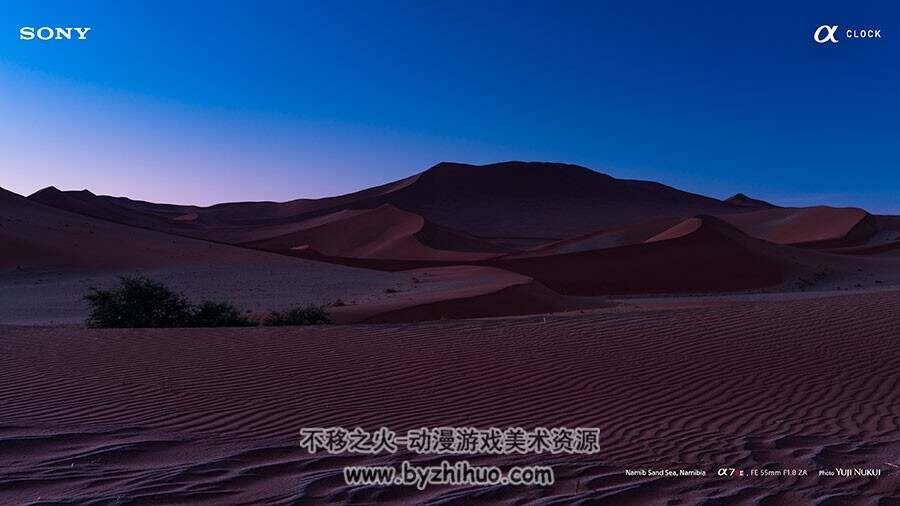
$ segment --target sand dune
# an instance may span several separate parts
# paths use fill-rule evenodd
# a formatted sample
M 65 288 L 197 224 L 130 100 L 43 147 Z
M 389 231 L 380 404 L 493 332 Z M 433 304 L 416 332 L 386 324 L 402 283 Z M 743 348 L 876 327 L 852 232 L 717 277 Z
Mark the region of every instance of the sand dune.
M 301 329 L 92 331 L 66 328 L 3 328 L 0 341 L 0 502 L 14 504 L 60 501 L 110 503 L 370 503 L 375 500 L 411 504 L 562 504 L 581 503 L 643 505 L 718 503 L 787 504 L 846 503 L 889 504 L 897 501 L 900 444 L 896 336 L 900 323 L 900 293 L 888 292 L 771 302 L 743 300 L 709 307 L 649 311 L 619 308 L 565 316 Z M 474 458 L 475 463 L 551 465 L 558 476 L 554 487 L 405 488 L 344 486 L 340 474 L 343 465 L 396 462 L 402 458 L 434 463 L 436 459 L 401 455 L 391 458 L 310 456 L 298 447 L 297 433 L 301 427 L 332 425 L 403 430 L 423 426 L 595 426 L 601 429 L 602 452 L 594 456 L 526 456 L 503 459 Z M 809 477 L 729 478 L 715 475 L 718 468 L 809 468 Z M 706 478 L 624 477 L 624 468 L 706 469 Z M 885 470 L 880 478 L 818 478 L 816 471 L 836 467 L 871 467 Z
M 459 318 L 559 311 L 563 308 L 562 297 L 526 277 L 497 269 L 456 267 L 398 273 L 348 267 L 175 236 L 86 217 L 39 204 L 4 191 L 0 195 L 0 237 L 4 245 L 0 258 L 0 286 L 7 295 L 0 304 L 0 323 L 82 323 L 88 313 L 82 297 L 93 286 L 113 286 L 117 274 L 141 274 L 160 281 L 196 300 L 226 300 L 257 314 L 307 304 L 330 304 L 340 299 L 343 306 L 332 309 L 339 321 L 416 321 L 426 319 Z M 413 258 L 465 261 L 492 257 L 497 253 L 468 253 L 430 248 L 425 242 L 478 248 L 477 241 L 425 223 L 420 217 L 386 205 L 374 210 L 346 211 L 307 220 L 295 233 L 279 238 L 287 248 L 306 243 L 329 254 L 364 257 Z
M 68 212 L 34 202 L 4 190 L 0 190 L 0 211 L 3 221 L 0 231 L 4 247 L 0 255 L 0 268 L 33 267 L 88 268 L 156 267 L 160 266 L 209 262 L 233 262 L 253 255 L 253 252 L 121 225 Z
M 87 190 L 77 191 L 61 191 L 54 187 L 47 187 L 27 197 L 30 201 L 78 214 L 107 221 L 145 228 L 168 228 L 178 224 L 173 222 L 191 213 L 187 207 L 163 205 L 158 207 L 156 213 L 145 212 L 139 209 L 133 209 L 120 205 L 125 199 L 98 196 Z
M 685 220 L 682 218 L 669 218 L 608 229 L 550 243 L 519 254 L 510 255 L 511 258 L 521 258 L 578 252 L 617 247 L 642 243 Z
M 310 217 L 316 215 L 326 214 L 343 209 L 366 208 L 375 207 L 370 205 L 361 205 L 385 195 L 389 195 L 414 183 L 418 179 L 418 174 L 410 177 L 383 185 L 340 196 L 317 199 L 299 199 L 283 203 L 269 202 L 240 202 L 219 204 L 200 210 L 199 214 L 215 222 L 231 224 L 238 224 L 269 222 L 282 222 L 291 221 L 299 217 Z
M 702 218 L 695 217 L 684 220 L 669 228 L 645 240 L 644 243 L 650 243 L 675 239 L 689 235 L 697 232 L 703 224 L 704 222 Z
M 299 199 L 287 202 L 242 202 L 224 203 L 206 207 L 155 203 L 119 197 L 98 196 L 86 191 L 60 191 L 52 187 L 33 194 L 28 198 L 45 204 L 103 219 L 114 221 L 123 219 L 125 223 L 134 225 L 161 226 L 158 219 L 167 220 L 189 221 L 194 227 L 282 223 L 320 212 L 347 208 L 356 202 L 363 201 L 400 189 L 414 182 L 417 176 L 341 196 L 318 199 Z
M 532 277 L 559 293 L 581 295 L 595 295 L 619 293 L 674 293 L 724 291 L 774 286 L 784 282 L 798 267 L 785 249 L 748 236 L 717 218 L 706 216 L 688 220 L 640 244 L 539 257 L 499 259 L 487 263 Z
M 391 323 L 549 313 L 580 307 L 598 307 L 606 305 L 605 301 L 589 301 L 571 300 L 550 290 L 528 277 L 495 268 L 470 266 L 453 266 L 404 271 L 416 280 L 415 287 L 407 292 L 391 294 L 376 302 L 352 306 L 331 308 L 331 314 L 336 321 L 344 323 Z
M 563 308 L 561 297 L 527 277 L 491 268 L 450 267 L 422 272 L 390 273 L 287 257 L 244 248 L 206 242 L 103 221 L 49 207 L 5 191 L 0 194 L 0 214 L 4 219 L 0 233 L 4 246 L 0 260 L 0 285 L 8 295 L 0 304 L 0 323 L 83 323 L 88 311 L 81 297 L 93 286 L 113 286 L 116 274 L 140 274 L 156 279 L 196 300 L 226 300 L 257 314 L 307 304 L 330 304 L 341 299 L 342 306 L 333 309 L 339 321 L 395 321 L 488 316 L 559 311 Z M 484 251 L 497 248 L 430 224 L 413 214 L 385 205 L 373 210 L 343 211 L 291 225 L 295 232 L 279 237 L 262 246 L 273 249 L 306 246 L 330 255 L 365 258 L 418 259 L 462 262 L 494 257 L 497 253 L 474 253 L 434 249 L 425 243 Z
M 244 245 L 256 248 L 274 251 L 302 250 L 309 249 L 318 254 L 335 257 L 412 260 L 471 261 L 497 256 L 502 250 L 490 244 L 479 241 L 429 223 L 419 216 L 386 204 L 372 210 L 342 211 L 298 222 L 294 231 L 286 234 L 246 243 Z M 444 248 L 433 247 L 429 242 Z
M 280 310 L 295 305 L 332 303 L 337 299 L 360 303 L 380 296 L 388 289 L 409 290 L 413 284 L 411 275 L 352 268 L 186 238 L 95 219 L 40 204 L 0 189 L 0 293 L 0 323 L 82 323 L 88 312 L 81 298 L 92 286 L 112 286 L 120 274 L 139 274 L 157 279 L 195 299 L 227 300 L 253 311 Z
M 263 252 L 176 236 L 91 218 L 40 204 L 7 191 L 0 189 L 0 217 L 3 221 L 0 230 L 4 247 L 0 255 L 0 268 L 21 267 L 58 267 L 64 269 L 142 267 L 154 267 L 184 265 L 230 264 L 273 261 L 280 258 Z M 331 265 L 314 264 L 337 273 L 342 268 Z M 293 262 L 299 266 L 305 262 Z
M 768 209 L 754 209 L 741 212 L 722 213 L 717 216 L 751 236 L 778 244 L 825 248 L 833 248 L 839 246 L 856 246 L 871 240 L 877 232 L 887 239 L 891 237 L 890 221 L 884 219 L 878 220 L 861 209 L 851 208 L 834 208 L 822 206 L 806 208 L 776 208 L 770 205 Z M 598 232 L 553 243 L 525 253 L 519 256 L 541 256 L 552 254 L 622 246 L 657 240 L 679 232 L 671 227 L 678 226 L 690 228 L 694 222 L 676 218 L 641 223 Z
M 824 247 L 843 245 L 854 245 L 864 242 L 877 231 L 875 219 L 862 209 L 852 208 L 837 208 L 821 206 L 807 208 L 776 208 L 737 214 L 722 215 L 723 219 L 752 236 L 779 244 L 802 245 Z

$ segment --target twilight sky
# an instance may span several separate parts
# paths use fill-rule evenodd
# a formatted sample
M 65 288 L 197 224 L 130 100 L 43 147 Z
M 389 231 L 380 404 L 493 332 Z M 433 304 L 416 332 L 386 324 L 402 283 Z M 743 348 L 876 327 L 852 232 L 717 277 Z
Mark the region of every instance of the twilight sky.
M 654 180 L 721 199 L 739 191 L 785 205 L 827 204 L 860 206 L 876 212 L 900 214 L 900 2 L 742 2 L 739 7 L 712 2 L 390 1 L 384 2 L 141 2 L 24 2 L 4 6 L 0 35 L 0 186 L 25 195 L 47 185 L 158 201 L 205 204 L 239 200 L 283 200 L 343 193 L 405 177 L 443 160 L 484 163 L 514 159 L 575 162 L 617 177 Z M 92 26 L 88 41 L 19 41 L 20 26 Z M 839 43 L 816 44 L 811 35 L 822 24 L 838 25 Z M 852 40 L 844 37 L 847 28 L 880 28 L 882 39 Z

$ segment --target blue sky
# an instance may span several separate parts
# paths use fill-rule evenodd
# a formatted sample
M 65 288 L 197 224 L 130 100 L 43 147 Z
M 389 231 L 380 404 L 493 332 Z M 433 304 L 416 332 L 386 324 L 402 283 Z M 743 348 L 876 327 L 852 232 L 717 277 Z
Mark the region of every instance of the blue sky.
M 876 212 L 900 212 L 900 4 L 893 2 L 746 2 L 738 6 L 706 2 L 504 2 L 484 1 L 366 2 L 28 2 L 5 6 L 0 39 L 0 186 L 26 194 L 47 185 L 161 201 L 204 204 L 238 200 L 282 200 L 342 193 L 404 177 L 444 160 L 484 163 L 513 159 L 561 161 L 580 164 L 618 177 L 654 180 L 721 199 L 739 191 L 787 205 L 826 204 L 860 206 Z M 92 26 L 88 41 L 21 41 L 20 26 Z M 816 44 L 811 35 L 822 24 L 881 30 L 882 39 Z

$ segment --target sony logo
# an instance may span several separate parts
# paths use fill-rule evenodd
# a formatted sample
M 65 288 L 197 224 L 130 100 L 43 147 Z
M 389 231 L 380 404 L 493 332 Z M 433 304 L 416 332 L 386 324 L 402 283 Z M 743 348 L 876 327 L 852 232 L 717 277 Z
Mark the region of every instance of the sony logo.
M 52 27 L 48 26 L 36 27 L 24 26 L 20 28 L 19 36 L 20 40 L 32 40 L 36 38 L 41 41 L 56 40 L 71 40 L 75 34 L 77 40 L 86 40 L 88 32 L 93 28 L 89 27 Z

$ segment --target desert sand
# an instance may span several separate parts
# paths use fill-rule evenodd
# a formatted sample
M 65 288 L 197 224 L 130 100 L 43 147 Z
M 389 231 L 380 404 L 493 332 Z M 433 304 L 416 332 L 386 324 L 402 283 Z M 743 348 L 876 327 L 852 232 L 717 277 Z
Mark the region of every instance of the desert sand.
M 392 325 L 333 326 L 307 329 L 87 330 L 78 328 L 4 327 L 0 347 L 0 416 L 3 420 L 0 483 L 0 502 L 17 503 L 48 501 L 168 503 L 369 503 L 378 500 L 409 503 L 517 504 L 529 500 L 550 504 L 590 501 L 602 504 L 695 504 L 703 500 L 731 504 L 888 504 L 897 499 L 900 440 L 896 338 L 900 329 L 900 292 L 891 291 L 810 299 L 722 302 L 710 307 L 664 309 L 622 307 L 564 315 Z M 603 452 L 594 456 L 493 458 L 502 465 L 528 462 L 554 466 L 558 481 L 554 487 L 430 488 L 423 492 L 397 487 L 348 488 L 340 476 L 342 465 L 393 461 L 406 457 L 310 456 L 298 445 L 300 427 L 335 425 L 374 427 L 385 425 L 397 430 L 436 425 L 581 425 L 601 428 Z M 878 467 L 887 470 L 881 478 L 721 478 L 714 473 L 719 467 L 762 468 Z M 623 468 L 709 469 L 709 476 L 698 478 L 624 477 Z

